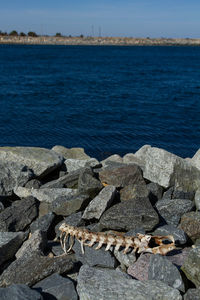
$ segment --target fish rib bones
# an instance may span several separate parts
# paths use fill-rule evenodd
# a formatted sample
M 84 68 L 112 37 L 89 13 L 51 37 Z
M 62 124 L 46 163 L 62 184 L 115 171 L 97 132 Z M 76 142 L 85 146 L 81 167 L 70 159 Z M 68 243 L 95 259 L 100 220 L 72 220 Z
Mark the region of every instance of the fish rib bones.
M 75 237 L 80 243 L 82 252 L 84 255 L 84 246 L 92 247 L 95 243 L 99 243 L 95 249 L 96 250 L 100 249 L 103 245 L 107 245 L 105 251 L 109 250 L 111 246 L 115 246 L 115 250 L 119 250 L 120 246 L 124 248 L 124 255 L 132 248 L 132 252 L 138 252 L 136 253 L 147 252 L 157 254 L 165 255 L 170 251 L 176 248 L 174 238 L 172 235 L 164 236 L 153 236 L 146 234 L 141 234 L 139 233 L 135 236 L 125 236 L 121 234 L 112 234 L 101 232 L 92 232 L 84 228 L 80 228 L 76 227 L 64 223 L 58 228 L 61 232 L 60 239 L 61 245 L 63 249 L 66 254 L 70 252 L 73 246 Z M 66 243 L 69 236 L 71 239 L 71 243 L 70 247 L 66 250 Z M 165 243 L 166 240 L 169 243 Z

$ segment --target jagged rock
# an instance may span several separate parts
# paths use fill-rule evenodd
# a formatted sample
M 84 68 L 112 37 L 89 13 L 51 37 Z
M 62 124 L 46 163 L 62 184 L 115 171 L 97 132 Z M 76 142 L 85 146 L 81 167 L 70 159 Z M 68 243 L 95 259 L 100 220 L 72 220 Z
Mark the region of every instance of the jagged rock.
M 5 163 L 14 162 L 22 165 L 32 170 L 37 177 L 41 177 L 46 175 L 61 165 L 63 160 L 63 157 L 54 152 L 54 151 L 47 149 L 35 147 L 0 147 L 0 160 L 4 161 Z
M 198 189 L 195 194 L 194 201 L 195 201 L 196 209 L 199 210 L 200 210 L 200 189 Z
M 124 155 L 123 159 L 123 163 L 126 164 L 134 164 L 138 166 L 143 170 L 145 165 L 144 162 L 145 161 L 143 161 L 137 157 L 136 158 L 135 154 L 131 153 L 126 153 L 128 154 Z
M 33 172 L 24 165 L 20 163 L 14 162 L 4 161 L 0 159 L 0 197 L 11 196 L 13 193 L 13 189 L 17 186 L 22 186 L 26 184 L 34 175 Z M 0 150 L 0 154 L 1 156 L 1 152 Z
M 189 288 L 185 294 L 183 299 L 186 300 L 199 300 L 200 298 L 200 289 L 191 288 L 190 290 Z
M 19 284 L 25 284 L 31 286 L 35 284 L 39 281 L 54 273 L 58 273 L 61 274 L 68 271 L 72 270 L 73 266 L 73 255 L 67 255 L 69 256 L 64 255 L 59 257 L 54 257 L 52 258 L 47 256 L 43 256 L 34 252 L 29 255 L 23 256 L 11 263 L 8 267 L 0 276 L 0 287 L 5 287 L 14 283 Z
M 149 198 L 151 202 L 152 203 L 156 204 L 155 203 L 162 198 L 163 190 L 163 188 L 159 185 L 155 183 L 151 182 L 153 183 L 146 184 L 148 185 L 146 186 L 148 191 L 149 191 Z
M 53 221 L 55 217 L 55 215 L 51 212 L 41 217 L 36 219 L 30 226 L 30 230 L 32 234 L 37 230 L 39 230 L 45 232 L 48 237 L 49 233 L 49 230 L 51 227 Z
M 23 242 L 23 241 L 25 237 L 25 233 L 23 232 L 0 232 L 0 265 L 6 261 L 12 258 L 15 254 Z
M 83 148 L 68 148 L 58 145 L 57 145 L 53 147 L 52 150 L 62 156 L 66 159 L 81 159 L 83 160 L 90 159 L 90 156 L 89 156 L 85 153 Z
M 190 161 L 192 165 L 193 165 L 200 170 L 200 148 L 195 154 Z
M 173 236 L 175 240 L 175 244 L 183 245 L 186 244 L 187 240 L 187 236 L 185 232 L 180 228 L 178 228 L 172 225 L 165 225 L 161 227 L 160 227 L 155 230 L 153 234 L 156 235 L 160 235 L 164 236 L 169 235 L 173 235 Z
M 43 296 L 38 292 L 34 290 L 33 290 L 26 285 L 22 284 L 14 284 L 6 288 L 0 288 L 0 299 L 3 300 L 13 299 L 14 300 L 43 300 Z
M 191 250 L 191 248 L 187 247 L 188 248 L 179 249 L 169 252 L 166 256 L 166 258 L 170 261 L 179 269 L 180 269 L 188 255 Z
M 101 181 L 102 182 L 118 187 L 123 187 L 128 185 L 139 184 L 144 184 L 144 180 L 142 176 L 142 173 L 141 168 L 135 165 L 123 165 L 125 166 L 116 167 L 112 169 L 105 169 L 99 172 L 99 177 Z
M 66 159 L 64 163 L 66 167 L 67 171 L 68 172 L 70 172 L 68 173 L 81 169 L 79 168 L 90 167 L 95 167 L 99 165 L 99 161 L 98 160 L 94 158 L 91 158 L 86 160 L 76 159 Z
M 18 260 L 20 257 L 24 257 L 26 255 L 31 255 L 31 253 L 36 252 L 40 253 L 41 255 L 46 246 L 47 242 L 46 233 L 38 230 L 34 232 L 29 239 L 24 242 L 21 248 L 17 251 L 16 255 L 15 255 Z
M 103 167 L 107 165 L 107 163 L 111 161 L 121 163 L 123 163 L 123 161 L 122 157 L 117 154 L 113 154 L 115 155 L 112 155 L 108 157 L 102 161 L 101 162 L 101 163 Z
M 138 184 L 128 185 L 121 189 L 120 192 L 120 199 L 121 201 L 125 201 L 130 200 L 134 198 L 143 198 L 148 197 L 149 193 L 149 192 L 145 183 L 141 184 Z
M 45 300 L 46 299 L 50 299 L 52 296 L 52 299 L 63 300 L 78 300 L 78 296 L 73 282 L 70 278 L 63 277 L 57 274 L 54 274 L 50 276 L 37 283 L 37 284 L 33 286 L 34 290 L 36 290 L 42 294 Z
M 127 272 L 130 275 L 135 279 L 142 281 L 144 281 L 148 280 L 148 272 L 150 261 L 150 257 L 153 255 L 149 253 L 142 253 L 135 263 L 132 264 L 128 267 Z
M 77 189 L 57 188 L 48 188 L 34 189 L 30 189 L 22 187 L 19 187 L 14 190 L 14 191 L 17 196 L 21 198 L 32 196 L 39 200 L 41 202 L 45 201 L 43 202 L 51 203 L 57 199 L 64 196 L 65 197 L 72 196 L 76 194 L 77 193 Z
M 178 270 L 166 257 L 159 255 L 151 255 L 149 264 L 148 277 L 149 280 L 159 280 L 169 285 L 170 286 L 183 292 L 185 292 L 185 288 L 181 275 Z
M 103 186 L 100 181 L 96 178 L 94 173 L 91 168 L 86 168 L 81 171 L 78 182 L 78 189 L 80 193 L 84 193 L 88 194 L 91 198 L 94 198 L 100 191 L 103 187 Z
M 200 286 L 200 247 L 195 247 L 197 248 L 194 248 L 190 251 L 181 268 L 181 269 L 185 274 L 188 279 L 194 283 L 197 288 L 199 288 Z
M 42 184 L 41 181 L 40 181 L 37 179 L 33 179 L 29 181 L 25 184 L 25 188 L 26 188 L 33 189 L 31 188 L 35 189 L 39 189 L 40 188 Z
M 41 189 L 46 188 L 77 188 L 78 184 L 79 175 L 83 169 L 78 169 L 78 170 L 71 172 L 69 173 L 71 174 L 67 174 L 55 180 L 48 182 L 41 186 Z
M 112 248 L 114 248 L 113 251 L 114 255 L 119 262 L 120 262 L 121 266 L 121 268 L 125 270 L 127 268 L 131 265 L 136 261 L 136 257 L 135 252 L 133 252 L 125 254 L 123 253 L 124 249 L 120 250 L 115 250 L 115 247 Z
M 100 220 L 100 225 L 105 229 L 110 229 L 126 231 L 137 228 L 141 227 L 147 230 L 151 230 L 159 223 L 159 218 L 156 212 L 153 208 L 148 198 L 137 198 L 131 200 L 125 201 L 115 205 L 107 210 L 102 216 Z
M 0 214 L 5 208 L 2 202 L 0 200 Z
M 200 185 L 200 171 L 196 168 L 190 163 L 183 159 L 177 156 L 162 149 L 157 148 L 153 147 L 147 147 L 145 150 L 144 160 L 145 158 L 144 178 L 145 178 L 153 182 L 157 183 L 165 188 L 175 185 L 175 189 L 181 187 L 185 191 L 193 191 L 197 190 Z
M 20 231 L 26 228 L 26 226 L 30 224 L 38 215 L 38 202 L 35 198 L 31 197 L 21 200 L 15 201 L 11 206 L 6 208 L 5 210 L 0 213 L 0 231 Z
M 181 218 L 180 226 L 190 238 L 194 241 L 199 238 L 200 238 L 200 212 L 198 211 L 194 212 L 189 212 L 184 214 Z
M 93 300 L 100 299 L 104 300 L 123 299 L 130 300 L 134 299 L 147 300 L 181 300 L 182 298 L 178 290 L 174 289 L 163 283 L 159 281 L 154 281 L 154 280 L 142 282 L 129 278 L 121 272 L 115 270 L 103 269 L 99 269 L 85 265 L 81 267 L 77 280 L 78 279 L 77 291 L 81 300 L 85 300 L 88 299 Z
M 65 197 L 64 196 L 60 197 L 52 202 L 50 205 L 48 205 L 50 211 L 52 211 L 56 214 L 58 215 L 67 216 L 80 210 L 84 209 L 88 204 L 90 199 L 88 195 L 86 194 L 82 194 L 78 193 L 76 194 L 71 196 Z
M 86 264 L 90 266 L 99 266 L 109 268 L 114 268 L 117 266 L 117 262 L 113 254 L 109 251 L 105 251 L 105 246 L 102 246 L 100 249 L 96 250 L 95 249 L 96 245 L 95 245 L 92 247 L 85 246 L 84 249 L 85 253 L 83 254 L 81 251 L 81 247 L 80 243 L 76 240 L 73 247 L 77 261 L 80 261 L 82 264 Z
M 139 159 L 144 162 L 146 161 L 146 157 L 148 149 L 152 148 L 151 147 L 150 145 L 146 145 L 142 146 L 137 152 L 136 151 L 134 155 Z
M 184 213 L 189 212 L 194 208 L 194 204 L 191 200 L 185 199 L 165 199 L 161 200 L 156 203 L 156 207 L 159 213 L 165 221 L 169 224 L 176 226 L 178 225 L 181 217 Z
M 99 220 L 102 215 L 107 208 L 111 205 L 116 195 L 116 188 L 113 186 L 105 186 L 100 192 L 89 204 L 86 208 L 83 214 L 82 218 L 85 219 L 94 219 L 92 218 Z

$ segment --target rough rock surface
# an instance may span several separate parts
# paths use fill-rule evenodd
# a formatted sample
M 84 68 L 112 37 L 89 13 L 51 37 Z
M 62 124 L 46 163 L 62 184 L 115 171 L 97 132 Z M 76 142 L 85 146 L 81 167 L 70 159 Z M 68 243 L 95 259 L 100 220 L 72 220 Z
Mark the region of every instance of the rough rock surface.
M 175 226 L 177 226 L 179 223 L 181 217 L 184 213 L 189 212 L 194 208 L 194 205 L 192 201 L 191 200 L 183 199 L 164 199 L 162 200 L 161 200 L 156 203 L 156 207 L 159 213 L 167 223 L 167 224 L 171 224 Z
M 185 232 L 180 228 L 178 228 L 172 225 L 165 225 L 163 226 L 158 228 L 154 231 L 154 235 L 163 235 L 161 236 L 169 235 L 173 235 L 173 236 L 175 240 L 175 244 L 182 245 L 184 245 L 187 241 L 187 236 Z
M 126 201 L 135 198 L 141 198 L 148 197 L 149 193 L 149 192 L 145 183 L 141 184 L 137 184 L 129 185 L 126 186 L 120 190 L 120 200 L 122 201 Z
M 0 287 L 5 287 L 9 285 L 14 283 L 19 284 L 25 284 L 31 286 L 39 281 L 52 274 L 57 272 L 57 273 L 61 274 L 65 272 L 70 271 L 73 267 L 73 256 L 69 255 L 68 256 L 64 255 L 59 257 L 55 257 L 51 258 L 47 256 L 43 256 L 33 252 L 31 255 L 24 256 L 19 258 L 9 265 L 7 269 L 0 275 Z
M 61 165 L 64 158 L 53 151 L 44 148 L 32 147 L 0 147 L 0 160 L 2 160 L 6 162 L 14 162 L 24 165 L 22 166 L 26 166 L 34 172 L 35 176 L 40 176 L 41 177 L 49 173 Z
M 125 201 L 115 205 L 107 210 L 102 216 L 100 220 L 100 225 L 105 229 L 123 230 L 126 231 L 133 229 L 139 228 L 143 228 L 146 230 L 151 230 L 158 224 L 159 220 L 158 216 L 156 212 L 151 205 L 148 198 L 138 198 L 126 201 Z
M 189 247 L 185 247 L 187 248 L 179 249 L 175 250 L 166 255 L 166 258 L 170 261 L 179 269 L 180 269 L 188 255 L 191 250 L 191 248 Z
M 86 266 L 81 267 L 78 277 L 78 282 L 77 289 L 80 299 L 83 300 L 89 299 L 92 300 L 100 299 L 104 300 L 123 299 L 130 300 L 134 299 L 147 300 L 181 300 L 182 298 L 178 290 L 172 288 L 162 282 L 153 280 L 144 282 L 140 282 L 136 280 L 129 278 L 122 273 L 115 270 L 103 269 L 99 269 L 85 265 Z
M 149 192 L 149 198 L 151 202 L 151 203 L 155 203 L 162 198 L 163 190 L 163 188 L 159 185 L 155 183 L 151 182 L 152 183 L 147 184 L 147 189 Z
M 200 189 L 198 189 L 195 194 L 194 201 L 195 201 L 195 205 L 197 210 L 200 210 Z
M 90 159 L 90 157 L 85 153 L 83 148 L 68 148 L 58 145 L 57 145 L 53 147 L 52 150 L 62 156 L 66 159 L 71 159 L 69 158 L 76 159 L 80 159 L 84 160 L 86 159 Z
M 14 284 L 6 288 L 0 288 L 0 299 L 3 300 L 9 300 L 7 299 L 14 300 L 43 300 L 43 299 L 42 295 L 38 292 L 34 290 L 23 284 Z
M 38 215 L 38 202 L 35 198 L 31 197 L 21 200 L 15 201 L 11 206 L 6 208 L 5 210 L 0 213 L 0 231 L 21 231 L 26 228 L 26 226 L 30 224 Z
M 94 173 L 91 168 L 86 168 L 81 171 L 78 182 L 78 188 L 79 192 L 88 194 L 91 198 L 94 198 L 100 191 L 103 187 L 103 186 L 100 181 L 96 178 Z
M 114 268 L 117 266 L 117 262 L 113 254 L 109 251 L 105 251 L 105 246 L 102 246 L 102 248 L 95 250 L 96 245 L 92 246 L 94 247 L 89 247 L 85 246 L 84 249 L 85 253 L 83 254 L 81 251 L 81 247 L 80 243 L 76 240 L 74 244 L 73 249 L 75 252 L 76 259 L 79 261 L 81 261 L 82 264 L 86 264 L 90 266 L 98 266 L 110 268 Z
M 183 299 L 186 300 L 199 300 L 200 298 L 200 289 L 190 288 L 192 289 L 188 289 L 188 290 L 185 294 Z
M 82 170 L 83 169 L 78 169 L 78 170 L 71 172 L 69 173 L 71 174 L 67 174 L 55 180 L 48 182 L 41 186 L 41 189 L 46 188 L 77 188 L 78 186 L 78 182 L 79 176 Z
M 160 255 L 151 255 L 150 260 L 148 274 L 148 279 L 151 280 L 159 280 L 169 285 L 170 286 L 183 292 L 185 291 L 185 289 L 183 281 L 181 275 L 178 270 L 167 258 Z
M 105 186 L 100 192 L 89 204 L 86 208 L 83 214 L 82 218 L 85 219 L 94 219 L 92 218 L 99 220 L 102 215 L 107 208 L 111 205 L 116 195 L 116 188 L 113 186 Z
M 24 186 L 33 176 L 34 175 L 32 171 L 25 166 L 25 165 L 14 162 L 8 162 L 0 160 L 0 197 L 11 196 L 13 193 L 13 189 L 17 186 Z
M 126 269 L 127 268 L 131 265 L 136 261 L 136 257 L 135 252 L 131 252 L 126 254 L 123 253 L 124 249 L 119 250 L 115 250 L 115 247 L 112 248 L 114 248 L 113 250 L 114 255 L 116 258 L 120 263 L 122 269 Z
M 165 150 L 153 147 L 147 147 L 145 154 L 145 161 L 144 178 L 145 178 L 153 182 L 157 183 L 165 188 L 167 188 L 173 185 L 177 188 L 182 187 L 186 191 L 193 191 L 197 189 L 200 185 L 200 171 L 191 164 L 183 159 L 173 154 L 168 152 Z
M 36 290 L 42 294 L 45 300 L 46 299 L 51 299 L 64 300 L 78 300 L 78 296 L 74 286 L 74 284 L 70 278 L 65 278 L 55 273 L 39 282 L 35 285 L 33 286 L 34 290 Z
M 181 268 L 183 272 L 184 272 L 188 279 L 192 281 L 198 289 L 200 286 L 200 247 L 195 247 L 197 248 L 192 249 L 185 260 L 184 263 Z
M 53 221 L 55 217 L 55 215 L 51 212 L 47 214 L 39 218 L 38 217 L 35 221 L 34 220 L 30 226 L 30 230 L 32 234 L 33 233 L 37 230 L 40 230 L 46 233 L 46 235 L 50 234 L 49 230 L 51 227 Z
M 70 172 L 68 173 L 81 169 L 79 168 L 83 168 L 87 166 L 88 167 L 95 167 L 99 165 L 98 159 L 97 161 L 95 158 L 91 158 L 86 160 L 78 159 L 66 159 L 64 163 L 66 167 L 67 171 L 68 172 Z
M 124 166 L 118 167 L 111 169 L 106 169 L 99 172 L 99 177 L 101 181 L 102 182 L 118 187 L 123 187 L 127 185 L 140 184 L 144 184 L 144 180 L 142 176 L 142 173 L 141 168 L 135 165 L 126 165 Z
M 15 254 L 23 242 L 23 241 L 25 237 L 25 233 L 23 232 L 0 232 L 0 265 L 6 261 L 12 258 Z
M 194 166 L 200 170 L 200 149 L 199 149 L 192 158 L 191 161 L 191 162 Z
M 128 154 L 124 155 L 123 159 L 123 163 L 128 164 L 133 164 L 138 165 L 143 171 L 144 167 L 144 161 L 143 161 L 137 157 L 136 158 L 135 154 L 131 153 L 126 153 Z
M 190 238 L 194 241 L 200 238 L 200 212 L 198 211 L 194 212 L 189 212 L 184 214 L 181 219 L 180 226 Z
M 143 281 L 148 280 L 148 272 L 150 261 L 150 257 L 153 255 L 149 253 L 142 253 L 135 263 L 131 264 L 126 272 L 134 278 L 138 280 Z

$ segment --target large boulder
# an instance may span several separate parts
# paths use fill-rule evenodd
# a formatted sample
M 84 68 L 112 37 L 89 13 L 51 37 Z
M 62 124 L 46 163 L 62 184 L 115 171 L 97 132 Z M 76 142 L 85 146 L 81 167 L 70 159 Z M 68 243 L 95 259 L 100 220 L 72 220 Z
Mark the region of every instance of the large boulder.
M 85 160 L 90 159 L 90 155 L 89 157 L 85 152 L 83 148 L 67 148 L 63 146 L 57 145 L 53 147 L 52 150 L 62 156 L 66 159 L 74 159 Z
M 200 170 L 195 167 L 189 162 L 165 150 L 154 147 L 149 146 L 145 148 L 145 152 L 143 155 L 143 159 L 145 160 L 144 177 L 145 178 L 160 185 L 165 188 L 167 188 L 174 185 L 176 189 L 180 187 L 185 191 L 193 191 L 200 187 Z
M 109 208 L 102 216 L 100 220 L 100 224 L 103 229 L 109 229 L 127 231 L 132 229 L 143 228 L 149 231 L 151 230 L 158 224 L 159 220 L 158 214 L 156 212 L 153 208 L 148 198 L 136 198 L 130 200 L 119 203 Z
M 61 165 L 63 160 L 63 157 L 51 150 L 43 148 L 35 147 L 0 147 L 0 161 L 2 161 L 10 163 L 14 162 L 22 165 L 32 170 L 35 176 L 40 177 L 42 177 L 46 175 Z
M 78 279 L 77 291 L 81 300 L 88 300 L 86 299 L 94 300 L 99 299 L 104 300 L 123 299 L 130 300 L 134 299 L 147 300 L 181 300 L 182 298 L 178 290 L 170 287 L 162 282 L 153 280 L 142 282 L 135 280 L 128 276 L 118 271 L 114 270 L 104 269 L 99 269 L 85 265 L 81 267 L 77 280 Z
M 0 288 L 0 299 L 3 300 L 13 299 L 14 300 L 43 300 L 43 296 L 38 292 L 33 290 L 26 285 L 22 284 L 14 284 L 6 288 Z
M 86 160 L 80 159 L 66 159 L 64 163 L 65 167 L 66 165 L 67 172 L 71 173 L 72 172 L 81 169 L 79 168 L 88 167 L 94 167 L 99 166 L 99 162 L 95 158 L 91 158 Z
M 33 172 L 29 169 L 23 164 L 10 161 L 8 162 L 0 160 L 0 197 L 9 196 L 13 195 L 13 189 L 18 186 L 23 186 L 34 176 Z
M 184 262 L 184 263 L 181 268 L 189 280 L 193 282 L 198 289 L 200 286 L 200 247 L 197 247 L 192 249 L 187 257 Z
M 200 170 L 200 148 L 195 154 L 190 161 L 192 164 L 193 165 Z
M 192 212 L 188 212 L 183 215 L 181 219 L 180 226 L 190 238 L 190 239 L 194 241 L 200 238 L 200 212 L 198 211 L 194 212 L 193 210 Z
M 84 193 L 88 194 L 91 198 L 94 198 L 100 191 L 103 187 L 103 186 L 100 181 L 96 178 L 96 176 L 91 168 L 84 168 L 81 172 L 78 181 L 78 191 L 79 189 L 80 193 Z

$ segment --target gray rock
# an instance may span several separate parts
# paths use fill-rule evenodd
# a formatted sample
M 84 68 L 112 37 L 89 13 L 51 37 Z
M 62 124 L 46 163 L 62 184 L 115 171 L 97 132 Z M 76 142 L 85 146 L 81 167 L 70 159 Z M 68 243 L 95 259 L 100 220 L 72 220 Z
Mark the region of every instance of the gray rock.
M 132 252 L 125 254 L 123 253 L 124 249 L 116 251 L 114 246 L 113 249 L 114 247 L 113 251 L 114 255 L 119 262 L 120 262 L 121 266 L 121 268 L 125 270 L 127 268 L 131 265 L 136 261 L 136 256 L 134 252 Z
M 127 153 L 129 154 L 124 155 L 123 159 L 123 163 L 128 164 L 135 164 L 139 166 L 143 171 L 144 168 L 144 161 L 143 161 L 137 157 L 136 158 L 135 154 L 131 153 Z
M 190 290 L 189 288 L 185 294 L 183 299 L 186 300 L 199 300 L 200 298 L 200 289 L 190 288 Z
M 66 197 L 75 195 L 77 192 L 77 190 L 76 189 L 58 188 L 50 188 L 34 189 L 30 189 L 22 187 L 19 187 L 14 190 L 14 191 L 17 196 L 21 198 L 32 196 L 39 200 L 41 202 L 45 201 L 43 202 L 51 203 L 57 199 L 63 196 Z
M 105 251 L 106 246 L 102 246 L 100 249 L 96 250 L 95 249 L 96 245 L 95 245 L 92 247 L 85 246 L 84 249 L 85 253 L 83 254 L 81 251 L 81 247 L 80 243 L 76 240 L 74 244 L 73 249 L 75 253 L 76 258 L 79 262 L 80 260 L 82 264 L 86 264 L 90 266 L 98 266 L 110 268 L 115 268 L 117 265 L 118 264 L 113 254 L 109 251 Z
M 60 234 L 59 227 L 64 223 L 69 224 L 69 225 L 77 227 L 80 226 L 84 225 L 84 221 L 82 219 L 82 212 L 76 212 L 78 213 L 74 213 L 68 216 L 63 220 L 56 225 L 55 228 L 55 232 L 57 237 L 61 235 Z
M 194 201 L 195 201 L 196 209 L 199 210 L 200 210 L 200 189 L 198 189 L 195 194 Z
M 162 198 L 163 190 L 163 188 L 159 185 L 156 183 L 152 183 L 154 182 L 147 184 L 147 187 L 146 185 L 148 192 L 149 190 L 149 198 L 151 202 L 151 203 L 155 203 Z
M 172 199 L 173 197 L 174 187 L 170 187 L 170 188 L 166 190 L 163 194 L 162 200 L 167 199 Z
M 34 220 L 30 226 L 30 230 L 32 234 L 37 230 L 39 230 L 45 232 L 48 237 L 49 231 L 49 230 L 55 217 L 55 215 L 51 212 L 47 214 L 39 218 L 38 217 L 35 221 Z
M 166 257 L 159 255 L 152 255 L 150 258 L 149 268 L 148 273 L 148 279 L 151 280 L 159 280 L 168 285 L 183 292 L 185 292 L 185 288 L 181 275 L 178 270 Z
M 44 176 L 60 166 L 62 163 L 63 159 L 64 158 L 53 151 L 48 149 L 33 147 L 0 147 L 0 160 L 7 162 L 13 162 L 26 166 L 34 172 L 35 176 L 40 176 L 40 177 Z
M 180 249 L 175 250 L 171 252 L 166 255 L 166 258 L 170 261 L 179 269 L 180 269 L 188 255 L 191 250 L 191 248 L 187 247 L 186 248 Z
M 148 198 L 138 198 L 126 201 L 125 201 L 115 205 L 107 210 L 102 216 L 100 220 L 100 225 L 105 229 L 110 229 L 126 231 L 137 228 L 141 227 L 149 231 L 153 229 L 159 222 L 159 218 L 156 212 L 151 205 Z
M 136 262 L 130 265 L 127 270 L 127 273 L 133 277 L 133 278 L 141 281 L 145 281 L 148 280 L 148 273 L 150 261 L 150 257 L 153 255 L 149 253 L 142 253 L 139 257 Z
M 83 214 L 82 218 L 88 220 L 93 218 L 99 220 L 102 215 L 107 208 L 111 205 L 115 197 L 117 192 L 115 187 L 113 186 L 105 186 L 100 192 L 89 204 L 86 208 Z
M 54 296 L 55 298 L 53 299 L 62 300 L 78 300 L 78 296 L 76 292 L 74 284 L 70 278 L 65 278 L 57 274 L 53 274 L 39 282 L 35 285 L 32 287 L 35 289 L 43 295 L 44 299 L 50 299 L 50 297 Z
M 100 191 L 103 187 L 103 186 L 100 181 L 96 178 L 94 173 L 91 168 L 85 168 L 85 169 L 81 171 L 78 182 L 78 189 L 80 193 L 84 193 L 88 194 L 91 198 L 94 198 Z
M 83 148 L 68 148 L 58 145 L 57 145 L 53 147 L 52 150 L 62 156 L 66 159 L 71 159 L 69 158 L 76 159 L 80 159 L 84 160 L 89 159 L 91 158 L 85 153 Z
M 77 193 L 76 195 L 65 197 L 61 197 L 53 201 L 49 206 L 49 210 L 54 212 L 54 213 L 58 215 L 67 216 L 80 210 L 84 209 L 88 204 L 90 199 L 88 195 L 86 194 L 81 194 Z
M 145 145 L 143 146 L 134 154 L 135 156 L 136 157 L 144 162 L 146 161 L 146 157 L 148 149 L 152 148 L 151 147 L 150 145 Z
M 60 242 L 50 241 L 48 241 L 47 246 L 48 250 L 50 251 L 55 255 L 53 256 L 57 256 L 64 255 L 64 252 L 61 246 Z
M 115 155 L 112 155 L 108 157 L 102 161 L 101 162 L 101 163 L 103 167 L 107 165 L 107 162 L 114 161 L 114 162 L 123 163 L 123 161 L 122 157 L 117 154 L 113 154 Z
M 0 287 L 5 287 L 14 283 L 17 284 L 25 284 L 31 286 L 35 284 L 39 281 L 54 273 L 58 273 L 61 274 L 66 272 L 72 270 L 73 266 L 73 255 L 65 255 L 58 257 L 53 257 L 53 258 L 46 256 L 39 255 L 38 253 L 31 253 L 31 255 L 24 256 L 19 258 L 9 265 L 7 269 L 0 275 Z
M 120 192 L 120 199 L 121 201 L 125 201 L 130 200 L 134 198 L 144 198 L 149 196 L 149 192 L 145 183 L 141 184 L 138 184 L 128 185 L 121 189 Z
M 193 241 L 200 238 L 200 212 L 198 211 L 194 212 L 189 212 L 184 214 L 181 219 L 180 226 L 185 232 L 192 240 Z
M 117 187 L 123 187 L 128 185 L 139 184 L 144 184 L 144 180 L 142 176 L 142 172 L 140 168 L 136 165 L 125 165 L 123 166 L 117 167 L 110 169 L 105 169 L 99 172 L 99 177 L 101 181 L 110 185 L 113 185 Z
M 6 288 L 0 288 L 0 299 L 3 300 L 13 299 L 14 300 L 43 300 L 43 299 L 42 295 L 38 292 L 33 290 L 27 286 L 23 284 L 14 284 Z
M 192 165 L 193 165 L 200 170 L 200 148 L 195 154 L 191 160 L 190 161 Z
M 24 242 L 21 248 L 17 251 L 16 255 L 15 255 L 18 260 L 20 257 L 24 257 L 26 255 L 32 255 L 33 252 L 37 252 L 40 254 L 44 254 L 42 253 L 45 248 L 47 243 L 46 234 L 45 232 L 42 232 L 38 230 L 34 232 L 29 239 Z
M 66 159 L 64 163 L 66 167 L 67 171 L 68 172 L 70 172 L 68 173 L 81 169 L 79 168 L 90 167 L 94 167 L 94 168 L 99 165 L 99 161 L 98 160 L 94 158 L 91 158 L 86 160 L 76 159 Z
M 33 189 L 31 188 L 35 189 L 39 189 L 41 187 L 42 183 L 37 179 L 33 179 L 29 181 L 25 184 L 25 188 L 26 188 Z
M 164 199 L 162 200 L 161 200 L 156 203 L 156 207 L 159 213 L 167 223 L 168 224 L 170 224 L 176 226 L 179 224 L 180 219 L 183 214 L 192 210 L 194 206 L 193 202 L 189 200 L 185 199 Z
M 55 180 L 48 182 L 41 186 L 41 190 L 43 188 L 77 188 L 78 186 L 78 182 L 79 176 L 82 170 L 83 169 L 79 169 L 75 171 L 74 171 L 69 174 L 67 174 Z
M 15 254 L 23 242 L 25 236 L 24 232 L 0 232 L 0 265 L 6 261 L 14 257 Z
M 176 189 L 181 187 L 185 191 L 194 191 L 200 187 L 200 171 L 196 168 L 190 163 L 183 159 L 177 156 L 162 149 L 157 148 L 153 147 L 147 147 L 145 154 L 145 161 L 144 178 L 156 183 L 166 188 L 174 185 Z
M 24 165 L 16 162 L 10 162 L 4 161 L 0 159 L 0 197 L 11 196 L 13 193 L 13 189 L 17 186 L 22 186 L 26 184 L 33 176 L 33 172 Z M 1 150 L 0 153 L 1 155 Z
M 0 200 L 0 214 L 5 208 L 2 202 Z
M 178 228 L 172 225 L 165 225 L 161 227 L 160 227 L 155 230 L 153 234 L 156 235 L 160 235 L 164 236 L 169 235 L 173 235 L 176 244 L 182 245 L 186 244 L 187 240 L 187 236 L 184 231 L 180 228 Z
M 186 192 L 181 189 L 175 189 L 173 192 L 172 198 L 175 199 L 187 199 L 192 201 L 194 198 L 195 192 L 193 191 Z
M 25 229 L 38 215 L 38 201 L 32 197 L 28 197 L 28 198 L 22 200 L 16 201 L 9 207 L 7 207 L 4 211 L 0 213 L 0 231 L 21 231 Z
M 78 282 L 77 289 L 79 296 L 81 300 L 94 300 L 98 299 L 105 300 L 122 299 L 131 300 L 135 299 L 142 300 L 181 300 L 182 298 L 178 290 L 174 289 L 163 283 L 159 281 L 150 280 L 150 281 L 142 282 L 129 278 L 119 271 L 106 269 L 99 269 L 85 265 L 81 267 L 78 277 Z
M 181 268 L 181 269 L 185 274 L 188 279 L 194 283 L 197 288 L 199 288 L 200 286 L 200 247 L 195 247 L 197 248 L 194 248 L 190 251 Z

